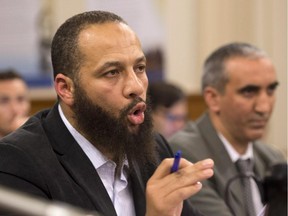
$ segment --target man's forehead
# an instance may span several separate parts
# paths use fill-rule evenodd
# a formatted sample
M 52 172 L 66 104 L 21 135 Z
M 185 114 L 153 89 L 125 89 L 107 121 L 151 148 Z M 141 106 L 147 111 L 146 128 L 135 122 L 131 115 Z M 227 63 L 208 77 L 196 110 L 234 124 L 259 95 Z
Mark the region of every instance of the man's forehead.
M 258 80 L 269 79 L 271 80 L 276 79 L 276 72 L 274 67 L 270 59 L 264 58 L 253 59 L 247 58 L 234 58 L 226 62 L 226 66 L 225 70 L 229 78 L 233 79 L 234 78 L 243 80 L 247 80 L 251 79 L 258 78 Z
M 138 38 L 134 32 L 125 24 L 121 23 L 108 23 L 102 24 L 92 25 L 81 32 L 78 39 L 79 49 L 83 54 L 87 52 L 98 52 L 99 55 L 110 51 L 114 52 L 117 50 L 132 47 L 142 50 L 141 44 Z
M 272 62 L 269 58 L 263 57 L 245 57 L 239 56 L 241 57 L 234 57 L 230 58 L 225 61 L 225 68 L 228 72 L 236 70 L 244 71 L 248 71 L 249 72 L 255 69 L 262 68 L 263 68 L 275 71 L 274 66 Z
M 0 81 L 0 92 L 9 92 L 9 94 L 12 94 L 16 92 L 23 91 L 24 91 L 23 94 L 27 91 L 27 84 L 21 79 L 19 79 L 15 78 L 17 79 L 1 80 Z
M 106 22 L 108 23 L 95 24 L 91 24 L 87 26 L 83 29 L 81 31 L 79 34 L 79 40 L 81 41 L 79 42 L 88 40 L 93 39 L 93 40 L 98 37 L 110 37 L 114 35 L 114 34 L 123 35 L 129 34 L 131 35 L 135 35 L 136 38 L 136 36 L 134 32 L 129 26 L 124 23 L 116 22 Z

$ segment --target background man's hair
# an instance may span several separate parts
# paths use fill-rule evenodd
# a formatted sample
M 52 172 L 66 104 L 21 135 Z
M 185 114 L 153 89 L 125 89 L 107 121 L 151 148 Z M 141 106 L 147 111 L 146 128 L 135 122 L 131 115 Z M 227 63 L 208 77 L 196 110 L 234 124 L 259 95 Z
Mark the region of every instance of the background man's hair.
M 23 77 L 17 72 L 15 70 L 11 69 L 6 69 L 4 70 L 0 70 L 0 81 L 11 80 L 15 79 L 19 79 L 24 81 Z
M 149 84 L 147 92 L 150 99 L 151 104 L 151 108 L 155 111 L 158 107 L 162 107 L 169 108 L 171 107 L 179 101 L 183 100 L 187 97 L 186 96 L 182 89 L 179 87 L 171 83 L 163 82 L 157 82 Z
M 207 86 L 211 86 L 218 90 L 221 94 L 225 92 L 225 87 L 229 79 L 228 75 L 225 70 L 225 63 L 230 59 L 236 57 L 241 57 L 253 59 L 262 58 L 268 58 L 267 54 L 262 50 L 248 43 L 243 43 L 236 42 L 227 44 L 217 49 L 208 56 L 204 63 L 203 69 L 202 82 L 202 93 Z

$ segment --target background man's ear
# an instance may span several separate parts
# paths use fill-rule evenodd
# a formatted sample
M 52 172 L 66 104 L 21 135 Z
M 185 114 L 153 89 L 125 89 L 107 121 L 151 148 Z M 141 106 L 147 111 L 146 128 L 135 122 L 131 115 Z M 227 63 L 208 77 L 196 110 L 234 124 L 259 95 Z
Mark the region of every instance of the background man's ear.
M 54 87 L 56 91 L 57 94 L 61 100 L 61 101 L 70 106 L 74 103 L 74 84 L 72 80 L 67 76 L 64 76 L 66 75 L 60 73 L 59 75 L 58 73 L 54 80 Z
M 209 86 L 205 88 L 203 93 L 204 99 L 210 111 L 215 112 L 213 113 L 218 113 L 220 110 L 220 103 L 221 93 L 220 95 L 219 91 L 212 87 Z

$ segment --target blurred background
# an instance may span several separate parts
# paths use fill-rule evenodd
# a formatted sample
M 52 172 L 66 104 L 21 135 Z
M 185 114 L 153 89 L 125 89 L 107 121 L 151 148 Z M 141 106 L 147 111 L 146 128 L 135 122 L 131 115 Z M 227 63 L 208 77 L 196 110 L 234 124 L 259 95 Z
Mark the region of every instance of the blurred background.
M 225 43 L 235 41 L 248 42 L 254 44 L 268 53 L 274 62 L 276 67 L 280 84 L 277 94 L 278 99 L 264 141 L 275 146 L 280 149 L 287 155 L 287 31 L 287 0 L 281 0 L 196 0 L 183 0 L 179 1 L 171 0 L 79 0 L 0 0 L 0 69 L 13 68 L 22 74 L 29 85 L 32 104 L 31 115 L 43 108 L 49 107 L 55 103 L 56 97 L 53 87 L 50 54 L 50 46 L 52 38 L 57 28 L 68 18 L 77 13 L 90 10 L 109 10 L 123 17 L 138 35 L 142 42 L 143 48 L 148 60 L 148 75 L 150 82 L 165 80 L 175 83 L 183 88 L 188 97 L 189 109 L 189 118 L 195 120 L 206 108 L 200 92 L 201 69 L 204 59 L 215 49 Z

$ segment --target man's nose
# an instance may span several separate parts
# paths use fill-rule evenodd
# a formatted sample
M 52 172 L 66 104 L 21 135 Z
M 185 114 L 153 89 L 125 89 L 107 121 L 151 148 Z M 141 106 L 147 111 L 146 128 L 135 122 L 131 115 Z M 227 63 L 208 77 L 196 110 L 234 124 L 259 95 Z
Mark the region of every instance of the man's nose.
M 129 98 L 132 97 L 137 97 L 142 95 L 145 91 L 145 87 L 142 79 L 139 78 L 136 73 L 132 70 L 130 70 L 125 78 L 124 91 L 123 89 L 125 97 Z
M 275 96 L 273 95 L 267 95 L 269 94 L 262 92 L 258 97 L 255 104 L 255 111 L 259 113 L 263 114 L 271 112 L 272 109 L 274 104 L 275 98 Z

